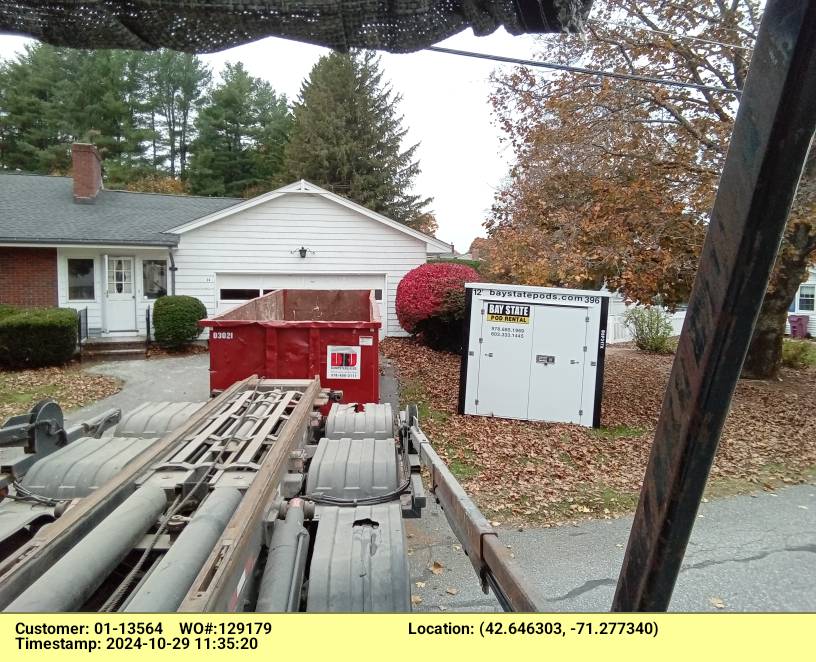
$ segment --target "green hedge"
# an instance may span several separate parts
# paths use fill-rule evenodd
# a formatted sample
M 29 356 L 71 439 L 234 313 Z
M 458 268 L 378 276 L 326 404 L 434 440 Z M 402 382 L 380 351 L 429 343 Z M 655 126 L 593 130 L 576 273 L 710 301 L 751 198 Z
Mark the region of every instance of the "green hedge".
M 173 349 L 180 348 L 193 342 L 200 334 L 202 330 L 198 325 L 198 321 L 207 316 L 206 308 L 202 302 L 195 297 L 179 295 L 177 296 L 163 296 L 156 300 L 153 309 L 153 323 L 155 331 L 155 339 L 161 346 Z
M 0 304 L 0 320 L 5 319 L 5 318 L 18 313 L 21 310 L 11 305 L 4 304 Z
M 484 266 L 484 262 L 482 260 L 478 260 L 458 258 L 439 258 L 428 261 L 431 263 L 445 263 L 458 264 L 471 267 L 477 271 L 480 271 L 480 267 Z
M 32 368 L 62 364 L 73 358 L 77 345 L 77 314 L 74 310 L 56 308 L 15 310 L 11 314 L 6 306 L 0 313 L 0 365 L 13 368 Z

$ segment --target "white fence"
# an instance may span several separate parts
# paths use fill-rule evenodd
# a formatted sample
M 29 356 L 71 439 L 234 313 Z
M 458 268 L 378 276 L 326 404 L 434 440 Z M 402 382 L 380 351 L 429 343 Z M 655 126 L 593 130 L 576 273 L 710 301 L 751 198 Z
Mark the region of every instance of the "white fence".
M 626 342 L 632 340 L 632 335 L 623 323 L 623 312 L 625 308 L 621 301 L 620 307 L 613 303 L 608 319 L 607 332 L 607 343 L 610 344 Z M 670 319 L 672 327 L 672 335 L 676 336 L 680 334 L 685 317 L 685 309 L 671 314 Z

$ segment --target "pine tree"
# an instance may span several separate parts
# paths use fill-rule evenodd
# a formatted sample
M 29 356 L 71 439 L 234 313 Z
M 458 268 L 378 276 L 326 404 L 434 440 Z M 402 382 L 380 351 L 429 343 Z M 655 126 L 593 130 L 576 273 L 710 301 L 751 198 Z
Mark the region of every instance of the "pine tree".
M 286 97 L 277 95 L 269 83 L 249 75 L 241 63 L 227 64 L 222 74 L 222 81 L 210 91 L 196 119 L 197 138 L 193 146 L 193 153 L 188 172 L 188 181 L 192 192 L 205 195 L 249 195 L 269 188 L 282 163 L 283 150 L 289 131 L 291 120 Z
M 356 52 L 348 54 L 335 53 L 322 57 L 313 68 L 301 89 L 299 100 L 294 107 L 294 121 L 290 139 L 285 151 L 284 172 L 286 180 L 306 179 L 409 226 L 415 225 L 429 201 L 411 193 L 412 184 L 420 169 L 415 156 L 418 144 L 401 150 L 405 131 L 397 107 L 402 98 L 384 84 L 379 59 L 372 52 Z
M 62 87 L 63 94 L 55 103 L 65 122 L 66 130 L 72 141 L 90 141 L 97 145 L 102 157 L 106 185 L 112 188 L 120 188 L 133 178 L 142 174 L 151 167 L 146 158 L 145 140 L 147 133 L 141 122 L 140 115 L 144 102 L 141 96 L 141 83 L 146 55 L 140 52 L 111 50 L 83 51 L 64 49 L 67 69 L 73 73 L 67 84 Z
M 3 144 L 0 148 L 0 167 L 35 172 L 52 172 L 66 169 L 69 165 L 65 146 L 72 139 L 73 134 L 60 107 L 67 91 L 67 83 L 76 72 L 70 70 L 65 51 L 36 44 L 26 46 L 24 51 L 14 59 L 4 62 L 0 76 L 0 118 Z
M 197 57 L 165 50 L 150 53 L 112 50 L 85 51 L 34 44 L 14 59 L 0 63 L 0 167 L 41 173 L 64 173 L 70 170 L 70 144 L 75 141 L 93 141 L 100 150 L 107 186 L 120 187 L 151 178 L 183 175 L 192 138 L 195 108 L 210 79 L 209 71 Z
M 184 177 L 191 144 L 194 137 L 194 111 L 211 81 L 211 73 L 201 60 L 194 55 L 164 49 L 147 55 L 145 63 L 144 92 L 146 98 L 145 121 L 150 131 L 152 161 L 157 164 L 165 164 L 171 177 Z

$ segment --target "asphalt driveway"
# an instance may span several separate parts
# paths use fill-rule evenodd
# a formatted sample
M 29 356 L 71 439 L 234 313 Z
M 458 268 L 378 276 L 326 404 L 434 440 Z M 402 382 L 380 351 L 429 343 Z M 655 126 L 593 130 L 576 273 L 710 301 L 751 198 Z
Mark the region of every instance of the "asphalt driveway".
M 205 353 L 188 356 L 140 360 L 114 361 L 92 365 L 86 370 L 118 378 L 124 382 L 120 392 L 81 409 L 73 411 L 66 415 L 66 421 L 70 424 L 95 416 L 110 408 L 121 408 L 124 415 L 146 401 L 176 401 L 203 402 L 209 399 L 209 355 Z

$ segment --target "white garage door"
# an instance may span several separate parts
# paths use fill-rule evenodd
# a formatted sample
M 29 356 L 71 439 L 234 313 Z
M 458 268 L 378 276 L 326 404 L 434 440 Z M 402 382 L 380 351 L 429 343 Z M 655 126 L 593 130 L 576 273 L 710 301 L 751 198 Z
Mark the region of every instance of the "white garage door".
M 386 279 L 384 274 L 248 274 L 220 273 L 216 276 L 216 286 L 217 312 L 220 313 L 245 301 L 277 289 L 352 290 L 373 289 L 380 308 L 381 327 L 380 334 L 381 338 L 385 336 L 387 307 Z

